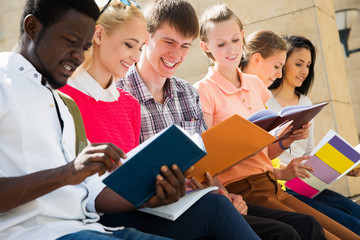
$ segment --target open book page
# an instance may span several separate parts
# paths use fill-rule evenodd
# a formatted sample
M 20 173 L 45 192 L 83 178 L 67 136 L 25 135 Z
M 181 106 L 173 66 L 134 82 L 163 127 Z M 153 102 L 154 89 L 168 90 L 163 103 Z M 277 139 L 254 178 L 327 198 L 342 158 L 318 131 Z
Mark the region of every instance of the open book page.
M 287 121 L 281 124 L 272 130 L 268 133 L 274 136 L 278 139 L 279 139 L 287 128 L 292 124 L 293 120 L 289 121 Z
M 302 111 L 316 107 L 328 104 L 326 103 L 319 103 L 321 104 L 311 105 L 293 105 L 284 107 L 279 113 L 280 116 L 284 116 L 288 115 Z
M 293 120 L 293 127 L 291 132 L 298 129 L 303 125 L 311 121 L 328 103 L 324 102 L 319 104 L 306 106 L 298 105 L 288 106 L 284 108 L 278 114 L 276 111 L 268 109 L 264 109 L 257 112 L 248 118 L 248 120 L 254 123 L 265 130 L 270 131 L 279 125 L 287 120 Z M 291 133 L 287 133 L 284 139 L 288 138 Z
M 279 115 L 279 113 L 274 110 L 270 109 L 265 109 L 258 111 L 255 113 L 246 119 L 252 122 L 258 121 L 269 118 L 274 117 L 280 116 Z
M 161 217 L 174 221 L 179 217 L 189 208 L 202 197 L 206 194 L 212 191 L 214 191 L 218 189 L 218 187 L 214 186 L 216 187 L 210 187 L 202 189 L 195 190 L 188 192 L 181 198 L 176 202 L 168 205 L 162 206 L 155 208 L 145 208 L 137 209 L 140 211 L 155 215 Z
M 308 173 L 311 174 L 311 178 L 295 178 L 289 181 L 287 181 L 285 185 L 298 193 L 308 197 L 313 197 L 315 196 L 328 187 L 328 185 L 336 181 L 360 164 L 360 153 L 355 150 L 349 143 L 334 131 L 330 130 L 318 144 L 312 153 L 312 157 L 305 162 L 305 163 L 310 166 L 315 170 Z

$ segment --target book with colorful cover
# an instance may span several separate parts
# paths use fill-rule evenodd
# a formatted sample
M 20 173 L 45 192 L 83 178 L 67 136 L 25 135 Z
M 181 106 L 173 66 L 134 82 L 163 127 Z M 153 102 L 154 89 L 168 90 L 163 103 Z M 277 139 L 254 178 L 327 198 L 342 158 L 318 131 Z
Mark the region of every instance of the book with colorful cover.
M 285 186 L 302 195 L 307 197 L 312 198 L 324 190 L 331 184 L 345 175 L 360 164 L 360 153 L 338 134 L 331 129 L 315 148 L 311 154 L 311 156 L 305 163 L 313 168 L 314 172 L 307 171 L 311 177 L 307 178 L 301 178 L 297 177 L 286 182 Z

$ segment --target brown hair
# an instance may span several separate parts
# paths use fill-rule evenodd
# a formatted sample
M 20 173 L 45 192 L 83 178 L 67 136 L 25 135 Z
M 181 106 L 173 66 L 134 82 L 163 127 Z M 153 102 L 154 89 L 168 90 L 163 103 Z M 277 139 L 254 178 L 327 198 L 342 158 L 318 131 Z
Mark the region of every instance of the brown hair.
M 182 35 L 186 37 L 191 37 L 194 39 L 198 37 L 199 31 L 199 24 L 197 16 L 195 10 L 190 3 L 185 0 L 152 0 L 145 10 L 145 16 L 147 24 L 147 30 L 149 33 L 153 33 L 159 28 L 162 23 L 166 22 Z
M 208 38 L 208 27 L 209 23 L 216 23 L 223 22 L 228 20 L 233 19 L 238 23 L 240 30 L 243 30 L 243 25 L 240 19 L 235 15 L 233 11 L 228 8 L 225 4 L 221 4 L 223 5 L 216 5 L 208 7 L 203 14 L 200 20 L 200 40 L 207 43 L 209 39 Z M 206 53 L 209 58 L 213 60 L 215 60 L 211 53 Z M 245 45 L 245 40 L 244 43 Z
M 122 26 L 126 24 L 133 18 L 139 18 L 145 20 L 145 18 L 142 12 L 139 8 L 132 4 L 131 6 L 124 5 L 120 0 L 112 0 L 108 7 L 104 11 L 100 16 L 95 25 L 101 25 L 104 30 L 106 34 L 111 34 L 116 31 Z M 94 48 L 95 44 L 93 39 L 93 44 L 91 48 L 85 53 L 85 59 L 83 63 L 83 68 L 87 71 L 90 66 L 94 57 Z
M 250 57 L 256 53 L 260 53 L 263 58 L 267 58 L 275 54 L 279 51 L 287 51 L 287 46 L 284 40 L 279 35 L 272 31 L 266 30 L 260 30 L 262 31 L 257 31 L 249 35 L 246 39 L 246 43 L 243 54 L 242 59 L 239 66 L 242 70 L 248 65 Z

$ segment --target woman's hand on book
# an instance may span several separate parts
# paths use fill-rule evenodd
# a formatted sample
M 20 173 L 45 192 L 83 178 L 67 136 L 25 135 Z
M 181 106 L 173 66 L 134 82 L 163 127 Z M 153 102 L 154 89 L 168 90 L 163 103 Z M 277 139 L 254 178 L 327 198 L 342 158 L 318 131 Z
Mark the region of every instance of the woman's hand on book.
M 294 131 L 293 132 L 289 137 L 289 138 L 282 141 L 284 148 L 289 148 L 292 143 L 297 140 L 307 139 L 309 136 L 309 132 L 311 124 L 312 123 L 307 123 L 302 126 L 302 128 L 300 128 Z M 277 154 L 276 158 L 278 156 Z
M 309 135 L 309 132 L 311 124 L 310 122 L 306 124 L 305 124 L 300 128 L 298 129 L 293 131 L 293 132 L 290 136 L 290 140 L 294 141 L 296 140 L 307 139 Z
M 310 158 L 310 156 L 306 156 L 304 157 L 296 158 L 291 161 L 285 168 L 281 169 L 275 169 L 274 167 L 274 172 L 277 178 L 281 180 L 285 180 L 287 181 L 292 179 L 296 177 L 305 178 L 306 178 L 310 177 L 309 172 L 308 174 L 306 170 L 310 171 L 314 171 L 314 169 L 306 164 L 305 164 L 301 162 Z

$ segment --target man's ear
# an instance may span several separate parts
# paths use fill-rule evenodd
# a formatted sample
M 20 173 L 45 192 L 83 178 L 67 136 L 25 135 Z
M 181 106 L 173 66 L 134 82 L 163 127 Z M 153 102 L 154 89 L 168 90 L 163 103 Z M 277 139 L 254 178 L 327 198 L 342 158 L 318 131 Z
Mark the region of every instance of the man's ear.
M 41 31 L 43 27 L 41 23 L 39 21 L 34 15 L 30 14 L 24 18 L 23 25 L 24 31 L 27 36 L 32 40 L 33 40 L 34 42 L 38 35 Z
M 200 41 L 200 46 L 203 50 L 205 53 L 211 53 L 209 49 L 208 50 L 208 46 L 206 42 L 202 41 Z
M 101 42 L 103 37 L 104 31 L 103 32 L 103 27 L 100 25 L 96 25 L 94 34 L 93 39 L 96 44 L 100 45 Z

